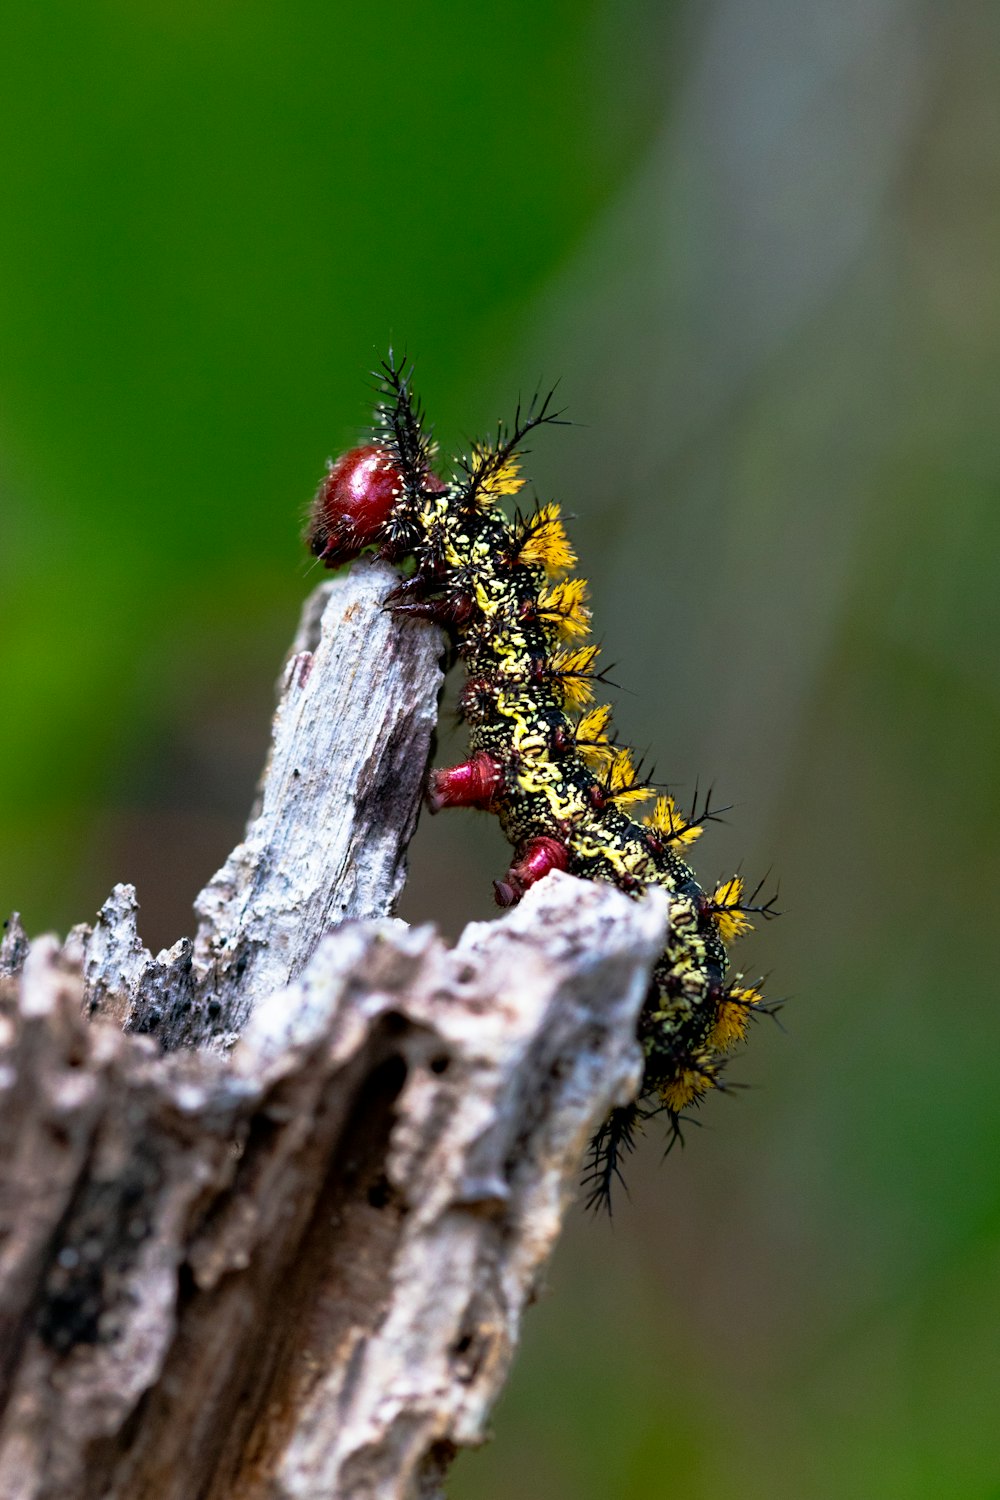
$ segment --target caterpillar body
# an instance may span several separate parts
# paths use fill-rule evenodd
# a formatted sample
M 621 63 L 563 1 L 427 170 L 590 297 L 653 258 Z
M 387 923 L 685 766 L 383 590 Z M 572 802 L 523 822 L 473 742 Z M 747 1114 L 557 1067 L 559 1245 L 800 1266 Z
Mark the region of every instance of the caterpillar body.
M 670 892 L 668 945 L 654 968 L 638 1026 L 645 1070 L 637 1102 L 614 1111 L 592 1142 L 587 1182 L 591 1202 L 609 1204 L 611 1187 L 641 1121 L 663 1114 L 671 1144 L 679 1137 L 682 1113 L 721 1085 L 725 1056 L 743 1039 L 752 1016 L 768 1009 L 757 985 L 728 977 L 727 946 L 751 927 L 751 914 L 774 915 L 773 900 L 758 904 L 737 874 L 708 893 L 683 857 L 716 814 L 707 803 L 685 816 L 672 797 L 645 779 L 631 752 L 612 733 L 610 708 L 595 703 L 598 648 L 590 642 L 585 580 L 570 576 L 576 560 L 556 504 L 546 504 L 508 519 L 500 502 L 523 487 L 520 465 L 524 440 L 533 429 L 561 422 L 550 392 L 457 462 L 454 477 L 445 482 L 434 472 L 435 450 L 411 388 L 412 370 L 390 356 L 376 374 L 380 396 L 371 442 L 331 463 L 314 500 L 307 535 L 310 550 L 328 567 L 338 567 L 367 548 L 413 569 L 390 596 L 393 610 L 435 621 L 447 627 L 467 673 L 459 708 L 469 732 L 472 753 L 463 764 L 431 773 L 427 795 L 431 810 L 465 805 L 494 812 L 515 852 L 509 871 L 494 886 L 499 905 L 513 905 L 527 888 L 555 867 L 635 894 L 656 883 Z

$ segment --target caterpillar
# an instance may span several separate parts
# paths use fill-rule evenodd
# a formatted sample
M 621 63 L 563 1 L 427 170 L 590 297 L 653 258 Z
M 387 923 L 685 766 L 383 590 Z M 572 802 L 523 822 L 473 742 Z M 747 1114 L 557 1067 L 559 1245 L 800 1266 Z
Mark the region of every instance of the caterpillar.
M 551 393 L 537 396 L 489 441 L 474 443 L 446 481 L 436 473 L 436 448 L 412 388 L 412 368 L 390 355 L 375 373 L 378 397 L 371 440 L 330 463 L 313 501 L 306 537 L 311 553 L 332 569 L 369 549 L 409 570 L 389 596 L 388 606 L 401 615 L 432 620 L 446 627 L 467 673 L 458 706 L 470 738 L 470 756 L 459 765 L 431 771 L 426 795 L 430 811 L 462 806 L 492 811 L 516 852 L 507 873 L 494 883 L 497 904 L 508 907 L 553 868 L 612 883 L 631 895 L 660 884 L 670 895 L 669 937 L 654 970 L 638 1023 L 645 1070 L 636 1102 L 614 1110 L 592 1140 L 585 1179 L 589 1206 L 610 1205 L 612 1186 L 643 1122 L 657 1115 L 666 1119 L 668 1147 L 681 1137 L 682 1115 L 712 1090 L 722 1088 L 725 1058 L 744 1038 L 752 1017 L 770 1010 L 757 983 L 728 977 L 728 946 L 752 927 L 752 915 L 774 916 L 774 898 L 760 902 L 736 874 L 709 892 L 698 883 L 684 856 L 719 812 L 706 801 L 684 813 L 669 792 L 656 787 L 612 730 L 611 709 L 596 701 L 598 647 L 590 641 L 586 580 L 571 575 L 576 559 L 556 503 L 546 503 L 508 517 L 501 502 L 521 490 L 525 438 L 538 427 L 564 424 Z

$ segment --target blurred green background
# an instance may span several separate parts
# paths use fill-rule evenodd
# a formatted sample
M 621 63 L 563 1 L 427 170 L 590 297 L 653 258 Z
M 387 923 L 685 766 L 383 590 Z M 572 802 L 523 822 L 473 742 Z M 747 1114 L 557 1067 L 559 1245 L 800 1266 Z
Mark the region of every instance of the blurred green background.
M 576 1215 L 534 1310 L 491 1448 L 458 1461 L 455 1498 L 1000 1497 L 1000 1235 L 997 942 L 1000 463 L 1000 11 L 994 3 L 919 4 L 914 0 L 598 0 L 367 9 L 328 0 L 8 0 L 1 17 L 0 604 L 4 725 L 0 740 L 0 908 L 19 907 L 31 933 L 91 917 L 116 879 L 138 883 L 144 940 L 155 948 L 190 930 L 190 901 L 239 836 L 267 741 L 274 677 L 310 585 L 297 528 L 325 458 L 353 442 L 368 413 L 365 373 L 393 341 L 418 356 L 419 383 L 446 449 L 485 429 L 540 379 L 556 379 L 577 426 L 540 439 L 531 463 L 541 496 L 564 499 L 593 592 L 597 630 L 623 684 L 618 723 L 683 797 L 699 776 L 737 809 L 697 850 L 702 874 L 779 872 L 785 917 L 747 944 L 745 963 L 793 1001 L 731 1071 L 754 1089 L 707 1105 L 682 1154 L 645 1142 L 612 1226 Z M 506 852 L 489 819 L 454 814 L 419 829 L 403 914 L 457 928 L 485 914 Z

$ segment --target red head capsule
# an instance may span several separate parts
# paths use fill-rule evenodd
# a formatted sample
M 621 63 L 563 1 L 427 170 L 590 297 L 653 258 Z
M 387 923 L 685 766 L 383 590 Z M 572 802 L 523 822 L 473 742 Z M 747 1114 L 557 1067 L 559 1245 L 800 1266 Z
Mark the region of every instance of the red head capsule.
M 370 445 L 351 449 L 331 465 L 314 498 L 307 534 L 309 549 L 329 567 L 335 567 L 355 557 L 367 546 L 377 541 L 403 487 L 402 476 L 384 449 Z

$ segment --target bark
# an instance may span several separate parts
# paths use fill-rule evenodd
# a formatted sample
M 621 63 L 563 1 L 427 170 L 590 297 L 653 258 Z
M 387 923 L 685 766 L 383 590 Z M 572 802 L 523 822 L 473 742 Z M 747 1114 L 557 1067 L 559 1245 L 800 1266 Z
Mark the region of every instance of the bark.
M 68 1497 L 176 1500 L 436 1496 L 455 1448 L 480 1441 L 574 1188 L 585 1143 L 612 1104 L 627 1098 L 639 1079 L 635 1019 L 666 928 L 662 891 L 632 902 L 614 889 L 550 874 L 503 920 L 472 925 L 450 951 L 430 928 L 410 929 L 387 915 L 400 887 L 432 734 L 444 639 L 427 625 L 397 622 L 380 607 L 394 574 L 366 564 L 312 595 L 282 680 L 271 753 L 247 835 L 197 900 L 198 934 L 153 957 L 137 937 L 135 890 L 118 885 L 93 926 L 28 943 L 14 918 L 0 951 L 0 1498 Z

